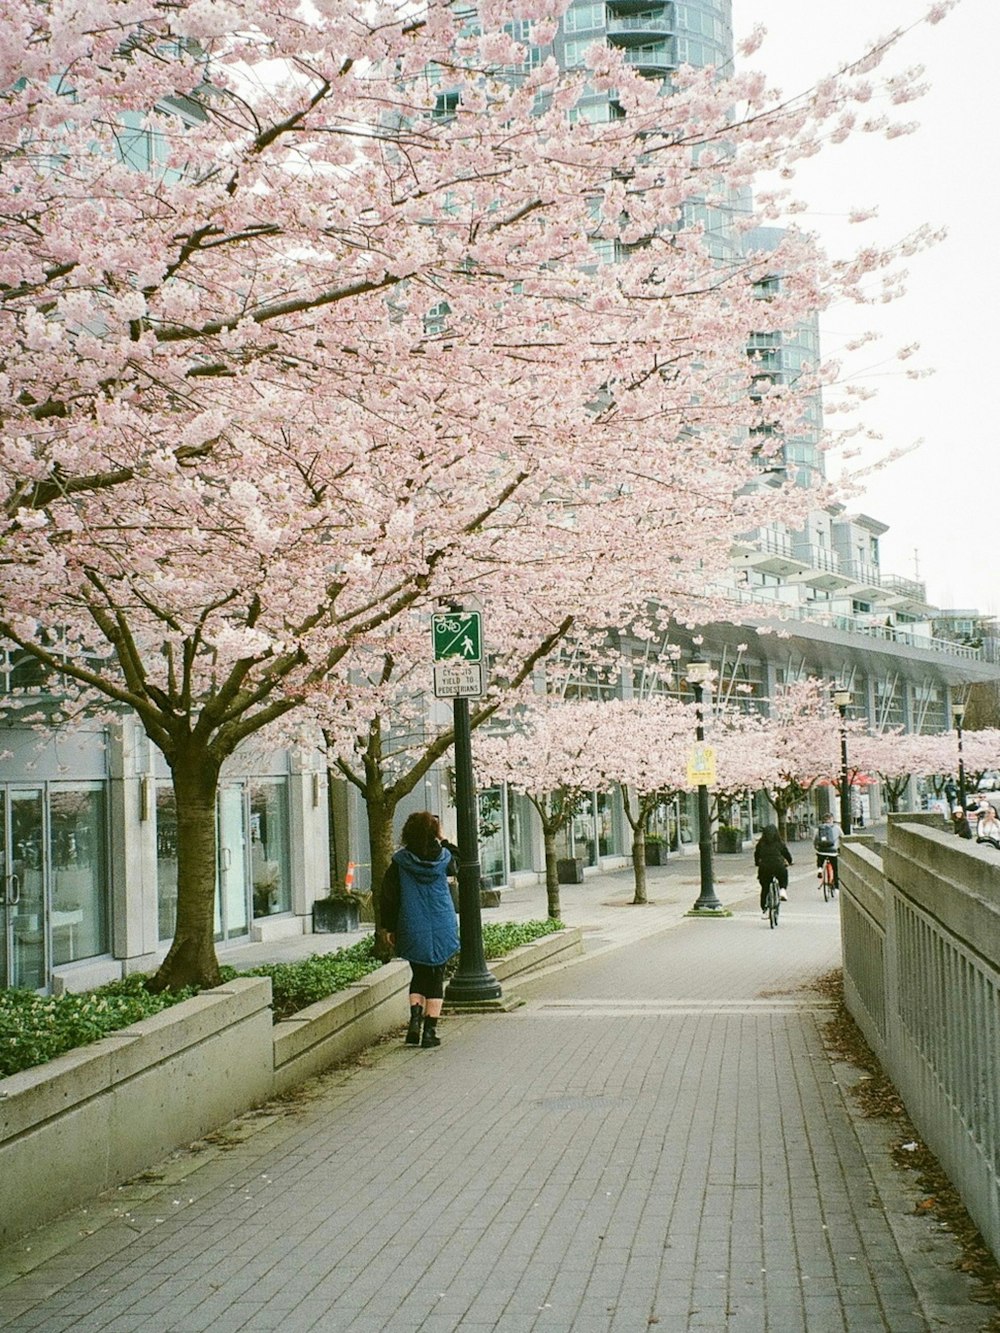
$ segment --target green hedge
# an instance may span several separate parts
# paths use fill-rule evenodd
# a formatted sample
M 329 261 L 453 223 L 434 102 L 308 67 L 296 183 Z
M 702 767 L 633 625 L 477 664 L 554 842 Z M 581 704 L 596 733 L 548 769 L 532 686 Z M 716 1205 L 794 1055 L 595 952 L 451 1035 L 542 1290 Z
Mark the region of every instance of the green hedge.
M 47 997 L 29 991 L 0 990 L 0 1078 L 33 1067 L 75 1048 L 91 1043 L 198 993 L 196 987 L 177 992 L 150 993 L 145 975 L 135 974 L 92 991 Z M 355 944 L 325 955 L 316 954 L 295 963 L 276 963 L 239 971 L 226 965 L 220 968 L 224 982 L 238 976 L 270 976 L 275 1022 L 353 984 L 382 965 L 373 950 L 374 938 L 371 934 Z M 487 960 L 502 957 L 523 945 L 564 927 L 560 921 L 544 920 L 519 923 L 483 923 L 483 946 Z
M 68 993 L 55 997 L 22 990 L 0 990 L 0 1076 L 6 1076 L 45 1062 L 76 1047 L 89 1044 L 196 994 L 196 988 L 153 994 L 146 987 L 146 976 L 136 974 L 88 992 Z

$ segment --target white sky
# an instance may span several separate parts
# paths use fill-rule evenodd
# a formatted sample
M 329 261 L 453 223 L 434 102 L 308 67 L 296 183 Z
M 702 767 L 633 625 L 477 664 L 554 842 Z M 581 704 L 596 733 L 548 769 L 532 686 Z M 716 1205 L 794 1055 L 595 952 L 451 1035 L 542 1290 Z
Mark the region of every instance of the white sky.
M 891 64 L 894 69 L 922 63 L 931 92 L 898 110 L 901 119 L 921 122 L 915 134 L 890 141 L 865 135 L 828 150 L 802 167 L 796 191 L 810 206 L 799 223 L 817 232 L 834 251 L 863 243 L 869 230 L 842 222 L 851 207 L 878 207 L 878 239 L 905 235 L 921 222 L 948 228 L 946 241 L 909 261 L 908 295 L 892 305 L 832 311 L 821 325 L 825 355 L 837 355 L 845 339 L 869 327 L 885 333 L 884 343 L 859 354 L 858 366 L 874 368 L 864 381 L 878 388 L 878 398 L 862 406 L 863 421 L 884 435 L 887 450 L 923 441 L 918 449 L 874 476 L 850 506 L 891 525 L 881 541 L 882 572 L 926 581 L 929 599 L 939 607 L 974 607 L 1000 614 L 1000 543 L 993 540 L 1000 506 L 1000 455 L 996 417 L 996 345 L 1000 329 L 1000 261 L 993 224 L 1000 198 L 993 89 L 1000 60 L 1000 0 L 965 0 L 942 22 L 910 32 Z M 767 29 L 765 44 L 745 64 L 764 71 L 785 94 L 797 92 L 867 48 L 870 39 L 911 24 L 931 6 L 924 0 L 732 0 L 737 41 L 761 21 Z M 891 353 L 917 340 L 921 350 L 911 362 L 934 367 L 932 377 L 912 382 Z

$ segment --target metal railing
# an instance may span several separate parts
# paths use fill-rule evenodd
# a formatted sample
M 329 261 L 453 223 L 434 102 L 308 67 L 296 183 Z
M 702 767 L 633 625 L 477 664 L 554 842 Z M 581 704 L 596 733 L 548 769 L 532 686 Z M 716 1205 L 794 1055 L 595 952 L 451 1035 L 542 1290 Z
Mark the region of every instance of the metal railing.
M 842 573 L 839 557 L 836 553 L 826 548 L 811 544 L 794 544 L 794 553 L 796 557 L 810 565 L 815 570 L 838 573 Z
M 924 817 L 891 816 L 885 848 L 849 840 L 842 845 L 841 865 L 843 962 L 846 1004 L 901 1094 L 911 1120 L 944 1167 L 994 1254 L 1000 1257 L 1000 1085 L 996 1064 L 1000 1035 L 1000 862 L 993 849 L 959 842 L 949 830 L 932 827 Z

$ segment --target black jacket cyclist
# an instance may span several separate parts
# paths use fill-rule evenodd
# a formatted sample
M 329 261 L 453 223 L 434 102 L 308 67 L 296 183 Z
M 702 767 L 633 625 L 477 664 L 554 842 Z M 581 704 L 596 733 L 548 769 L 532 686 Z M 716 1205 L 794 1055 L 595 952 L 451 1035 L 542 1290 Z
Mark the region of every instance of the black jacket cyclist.
M 754 850 L 754 862 L 757 868 L 757 875 L 760 888 L 760 904 L 762 912 L 766 910 L 766 894 L 772 878 L 778 879 L 781 898 L 787 897 L 788 874 L 787 867 L 793 860 L 775 825 L 768 825 L 763 830 Z

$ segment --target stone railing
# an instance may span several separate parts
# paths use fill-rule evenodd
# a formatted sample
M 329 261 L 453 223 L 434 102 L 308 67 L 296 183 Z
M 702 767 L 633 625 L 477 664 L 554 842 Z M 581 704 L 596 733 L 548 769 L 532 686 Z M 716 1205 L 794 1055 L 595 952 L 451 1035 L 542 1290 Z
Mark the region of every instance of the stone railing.
M 841 859 L 841 903 L 845 996 L 848 1007 L 899 1093 L 916 1128 L 941 1163 L 994 1254 L 1000 1258 L 1000 851 L 960 839 L 934 820 L 891 815 L 885 845 L 863 837 L 844 840 Z

